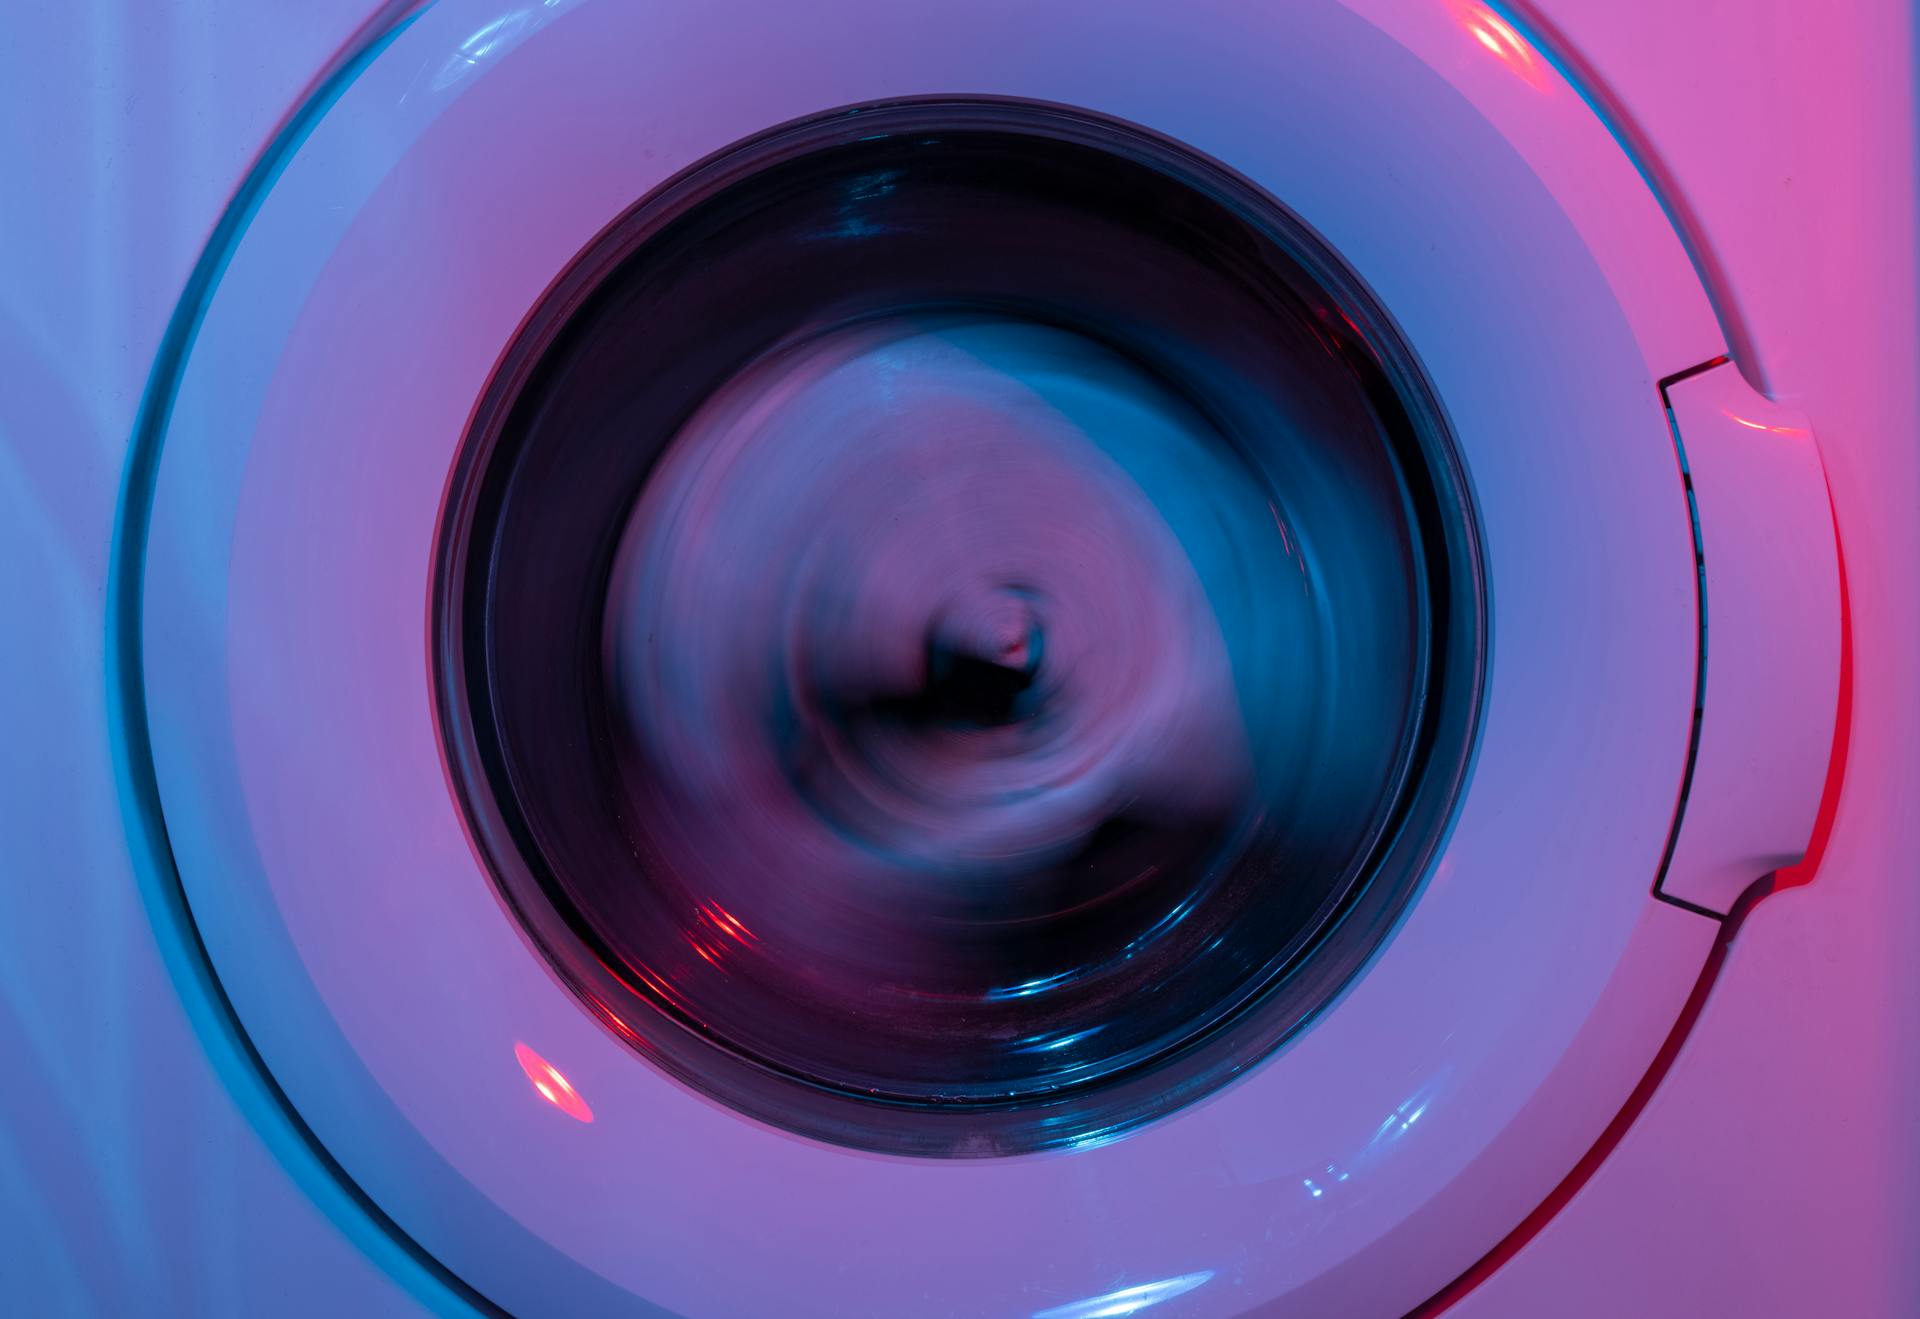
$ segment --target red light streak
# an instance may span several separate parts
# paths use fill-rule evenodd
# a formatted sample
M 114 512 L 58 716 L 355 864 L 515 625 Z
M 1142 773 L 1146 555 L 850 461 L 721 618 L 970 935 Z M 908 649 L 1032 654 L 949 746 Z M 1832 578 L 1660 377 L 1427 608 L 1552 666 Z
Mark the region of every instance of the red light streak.
M 1835 516 L 1836 559 L 1840 613 L 1840 670 L 1834 735 L 1830 747 L 1828 773 L 1809 846 L 1802 862 L 1773 874 L 1774 890 L 1811 883 L 1821 867 L 1837 818 L 1850 748 L 1854 690 L 1853 629 L 1844 550 L 1840 544 L 1838 520 Z
M 1742 427 L 1799 438 L 1808 436 L 1806 428 L 1782 425 L 1772 425 L 1742 417 L 1723 409 L 1723 415 Z
M 563 1074 L 525 1043 L 516 1042 L 514 1049 L 516 1059 L 537 1093 L 553 1107 L 583 1123 L 592 1123 L 593 1117 L 591 1109 Z
M 744 943 L 757 941 L 757 937 L 736 917 L 716 902 L 710 902 L 701 907 L 701 914 L 725 933 L 739 941 Z

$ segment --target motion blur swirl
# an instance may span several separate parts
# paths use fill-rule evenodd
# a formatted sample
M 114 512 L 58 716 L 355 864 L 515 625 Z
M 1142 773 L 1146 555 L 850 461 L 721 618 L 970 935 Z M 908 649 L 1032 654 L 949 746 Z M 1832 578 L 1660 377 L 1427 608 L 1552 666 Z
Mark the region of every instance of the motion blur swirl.
M 752 1115 L 827 1139 L 909 1154 L 1001 1154 L 1115 1136 L 1225 1082 L 1307 1020 L 1377 946 L 1416 887 L 1465 765 L 1479 675 L 1479 591 L 1470 517 L 1441 421 L 1383 317 L 1296 220 L 1203 160 L 1135 130 L 1051 108 L 965 100 L 867 108 L 784 129 L 712 160 L 638 206 L 562 279 L 484 399 L 448 499 L 438 608 L 441 710 L 457 787 L 503 894 L 555 967 L 641 1053 Z

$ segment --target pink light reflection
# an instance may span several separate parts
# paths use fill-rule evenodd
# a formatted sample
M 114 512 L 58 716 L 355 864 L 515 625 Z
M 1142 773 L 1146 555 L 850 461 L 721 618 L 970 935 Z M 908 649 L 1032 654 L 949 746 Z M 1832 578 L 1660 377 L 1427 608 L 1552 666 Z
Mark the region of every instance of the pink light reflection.
M 1799 438 L 1806 437 L 1809 433 L 1806 428 L 1782 425 L 1773 425 L 1739 416 L 1729 411 L 1723 409 L 1723 414 L 1735 423 L 1745 428 L 1764 431 Z
M 1545 60 L 1512 25 L 1486 5 L 1469 0 L 1450 0 L 1449 7 L 1458 22 L 1477 43 L 1509 67 L 1531 87 L 1544 92 L 1550 85 L 1550 70 Z
M 514 1048 L 516 1059 L 537 1093 L 553 1107 L 583 1123 L 592 1123 L 593 1117 L 591 1109 L 563 1074 L 539 1054 L 523 1042 L 516 1042 Z

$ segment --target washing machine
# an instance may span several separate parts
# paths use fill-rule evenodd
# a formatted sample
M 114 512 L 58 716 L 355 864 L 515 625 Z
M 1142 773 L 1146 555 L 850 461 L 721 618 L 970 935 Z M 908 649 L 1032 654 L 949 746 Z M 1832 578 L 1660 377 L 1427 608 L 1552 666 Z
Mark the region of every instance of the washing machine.
M 289 9 L 193 3 L 28 6 L 0 55 L 10 238 L 0 261 L 6 676 L 0 1021 L 14 1082 L 0 1091 L 0 1275 L 27 1314 L 987 1315 L 1910 1314 L 1920 1308 L 1913 998 L 1916 597 L 1914 25 L 1905 9 L 1483 3 L 1479 0 L 1000 4 L 344 0 Z

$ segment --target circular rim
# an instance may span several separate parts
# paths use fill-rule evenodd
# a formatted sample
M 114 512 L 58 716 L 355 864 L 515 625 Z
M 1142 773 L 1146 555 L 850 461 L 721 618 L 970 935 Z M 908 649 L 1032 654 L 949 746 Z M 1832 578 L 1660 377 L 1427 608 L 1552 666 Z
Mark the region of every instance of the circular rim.
M 210 651 L 172 626 L 148 637 L 146 684 L 151 698 L 156 793 L 163 793 L 181 873 L 211 958 L 260 1053 L 315 1131 L 377 1202 L 446 1261 L 515 1309 L 634 1303 L 640 1296 L 689 1305 L 718 1285 L 728 1296 L 750 1295 L 755 1277 L 780 1278 L 779 1296 L 812 1298 L 816 1307 L 836 1294 L 832 1280 L 794 1253 L 827 1221 L 863 1273 L 864 1295 L 919 1296 L 919 1275 L 898 1277 L 899 1249 L 941 1269 L 952 1251 L 936 1234 L 976 1199 L 968 1188 L 996 1187 L 996 1212 L 965 1230 L 970 1256 L 978 1248 L 1005 1253 L 1007 1268 L 984 1274 L 961 1265 L 943 1274 L 955 1294 L 999 1309 L 1051 1304 L 1098 1290 L 1097 1277 L 1168 1277 L 1223 1248 L 1198 1246 L 1234 1241 L 1240 1195 L 1193 1185 L 1172 1221 L 1156 1209 L 1156 1238 L 1142 1238 L 1140 1216 L 1159 1201 L 1137 1199 L 1146 1186 L 1168 1194 L 1176 1168 L 1243 1167 L 1247 1160 L 1284 1172 L 1286 1154 L 1247 1147 L 1256 1112 L 1269 1114 L 1257 1145 L 1297 1146 L 1288 1131 L 1335 1137 L 1342 1121 L 1308 1090 L 1288 1089 L 1286 1079 L 1317 1074 L 1349 1112 L 1392 1085 L 1366 1057 L 1351 1055 L 1331 1071 L 1341 1041 L 1374 1029 L 1379 1050 L 1405 1070 L 1426 1054 L 1409 1032 L 1425 1022 L 1438 1040 L 1446 1012 L 1494 986 L 1542 970 L 1544 951 L 1513 940 L 1518 931 L 1559 929 L 1552 893 L 1581 890 L 1580 876 L 1611 889 L 1584 899 L 1575 943 L 1554 946 L 1550 961 L 1555 992 L 1525 1001 L 1490 999 L 1485 1023 L 1461 1017 L 1448 1035 L 1452 1070 L 1417 1089 L 1408 1112 L 1446 1111 L 1446 1138 L 1398 1136 L 1382 1144 L 1363 1200 L 1313 1200 L 1311 1210 L 1335 1209 L 1295 1251 L 1238 1257 L 1229 1292 L 1218 1278 L 1186 1302 L 1207 1313 L 1286 1295 L 1307 1306 L 1406 1309 L 1506 1230 L 1616 1110 L 1651 1032 L 1664 1030 L 1684 990 L 1674 990 L 1672 968 L 1690 962 L 1696 970 L 1706 945 L 1681 927 L 1707 924 L 1643 898 L 1634 825 L 1661 791 L 1648 756 L 1664 764 L 1664 750 L 1643 750 L 1629 767 L 1617 749 L 1647 734 L 1670 695 L 1662 678 L 1648 696 L 1652 709 L 1620 712 L 1637 731 L 1598 726 L 1579 750 L 1582 781 L 1617 785 L 1621 814 L 1597 834 L 1579 815 L 1561 816 L 1549 851 L 1563 884 L 1516 886 L 1481 868 L 1490 794 L 1475 789 L 1426 896 L 1369 974 L 1351 986 L 1339 1009 L 1244 1083 L 1130 1140 L 1072 1155 L 966 1165 L 987 1178 L 937 1178 L 936 1198 L 914 1215 L 889 1215 L 890 1160 L 831 1154 L 701 1109 L 692 1097 L 634 1084 L 632 1060 L 617 1064 L 590 1047 L 558 1006 L 565 991 L 503 965 L 501 978 L 520 988 L 502 1000 L 492 984 L 466 988 L 496 1016 L 482 1039 L 445 1014 L 445 986 L 418 979 L 404 999 L 354 989 L 316 920 L 320 915 L 272 887 L 285 840 L 221 833 L 244 818 L 233 780 L 241 772 L 230 738 L 238 728 L 220 687 L 229 677 L 224 650 Z M 1559 323 L 1517 310 L 1521 295 L 1501 274 L 1538 277 L 1525 293 L 1536 310 L 1550 291 L 1562 290 L 1561 309 L 1586 307 L 1606 361 L 1584 360 L 1577 370 L 1536 333 L 1507 338 L 1500 385 L 1545 404 L 1549 385 L 1567 390 L 1540 416 L 1585 435 L 1609 416 L 1609 466 L 1579 473 L 1564 511 L 1584 516 L 1596 500 L 1615 514 L 1660 503 L 1600 495 L 1615 489 L 1622 465 L 1643 465 L 1657 434 L 1665 441 L 1657 408 L 1643 405 L 1644 384 L 1721 351 L 1708 312 L 1672 234 L 1601 127 L 1555 83 L 1541 89 L 1484 62 L 1443 15 L 1409 13 L 1355 1 L 1330 58 L 1301 63 L 1309 84 L 1391 69 L 1404 95 L 1445 84 L 1450 91 L 1419 103 L 1430 113 L 1410 132 L 1364 120 L 1356 130 L 1378 144 L 1378 166 L 1397 161 L 1405 181 L 1432 174 L 1465 151 L 1481 173 L 1471 218 L 1503 233 L 1519 225 L 1529 240 L 1501 253 L 1503 267 L 1480 265 L 1481 286 L 1467 286 L 1489 314 L 1518 317 L 1515 326 Z M 180 363 L 182 404 L 168 433 L 169 461 L 157 477 L 143 606 L 151 617 L 199 619 L 189 560 L 233 481 L 218 466 L 228 431 L 203 429 L 215 411 L 250 434 L 271 364 L 292 350 L 272 309 L 259 256 L 298 239 L 286 221 L 293 212 L 324 221 L 324 199 L 363 202 L 366 174 L 348 164 L 366 155 L 368 115 L 398 117 L 379 135 L 372 165 L 380 170 L 445 106 L 410 98 L 438 69 L 436 51 L 457 49 L 485 7 L 445 0 L 401 47 L 400 60 L 383 62 L 342 109 L 361 132 L 319 131 L 264 209 L 270 221 L 226 254 L 236 275 L 209 296 L 208 336 L 220 349 Z M 1540 744 L 1515 779 L 1511 742 L 1517 717 L 1564 708 L 1558 681 L 1594 668 L 1594 654 L 1569 651 L 1548 634 L 1498 621 L 1539 593 L 1526 560 L 1511 552 L 1515 545 L 1563 545 L 1576 566 L 1601 546 L 1618 552 L 1609 576 L 1583 581 L 1591 617 L 1605 620 L 1623 583 L 1639 581 L 1630 631 L 1649 653 L 1639 657 L 1609 646 L 1608 661 L 1636 673 L 1663 672 L 1681 611 L 1668 598 L 1664 522 L 1617 537 L 1603 523 L 1591 526 L 1595 544 L 1574 543 L 1564 518 L 1539 520 L 1512 501 L 1528 474 L 1473 454 L 1477 488 L 1490 479 L 1497 490 L 1490 576 L 1503 611 L 1497 620 L 1488 726 L 1483 730 L 1476 783 L 1488 772 L 1509 792 L 1516 834 L 1547 845 L 1540 823 L 1527 819 L 1528 803 L 1556 801 L 1532 781 L 1563 755 L 1559 742 Z M 1091 32 L 1103 60 L 1089 61 L 1089 30 L 1076 29 L 1053 89 L 1183 49 L 1193 60 L 1228 57 L 1219 72 L 1233 76 L 1207 82 L 1203 101 L 1250 71 L 1241 53 L 1276 38 L 1319 40 L 1336 26 L 1333 5 L 1290 13 L 1274 32 L 1270 20 L 1221 6 L 1217 12 L 1156 19 L 1137 12 Z M 1427 345 L 1439 342 L 1421 331 L 1423 294 L 1408 289 L 1431 269 L 1424 248 L 1396 250 L 1375 238 L 1350 243 L 1353 206 L 1381 205 L 1378 171 L 1342 175 L 1342 197 L 1315 190 L 1315 142 L 1293 153 L 1287 169 L 1305 168 L 1306 212 L 1329 231 Z M 685 1272 L 701 1253 L 685 1228 L 710 1221 L 702 1186 L 753 1196 L 748 1187 L 827 1177 L 797 1218 L 781 1200 L 745 1200 L 770 1255 L 768 1271 L 695 1279 Z M 587 1090 L 597 1117 L 590 1139 L 603 1143 L 572 1146 L 551 1111 L 495 1089 L 496 1032 L 529 1029 Z M 1513 955 L 1497 966 L 1471 962 L 1455 967 L 1462 979 L 1385 1004 L 1446 920 L 1466 900 L 1481 911 L 1485 934 Z M 861 14 L 875 49 L 909 43 L 921 62 L 953 67 L 991 53 L 967 43 L 1002 20 L 1031 39 L 1037 34 L 1026 10 L 971 15 L 972 32 L 935 23 L 908 31 L 881 5 Z M 597 1204 L 627 1168 L 642 1168 L 679 1212 L 656 1221 L 655 1240 L 605 1239 L 606 1223 L 566 1219 L 565 1204 Z M 1094 1184 L 1121 1198 L 1097 1228 L 1114 1255 L 1092 1257 L 1073 1222 L 1055 1217 L 1046 1231 L 1020 1237 L 1069 1185 Z M 680 1145 L 721 1138 L 749 1163 L 693 1170 L 676 1145 L 648 1144 L 648 1122 L 671 1124 Z M 270 353 L 259 383 L 217 402 L 207 395 L 207 363 Z M 1455 413 L 1485 418 L 1491 398 L 1454 360 L 1436 373 Z M 1194 122 L 1149 84 L 1120 80 L 1110 102 L 1136 106 L 1136 118 Z M 773 14 L 757 38 L 787 66 L 812 37 Z M 1612 292 L 1598 295 L 1583 275 L 1563 289 L 1563 276 L 1578 273 L 1555 243 L 1562 231 L 1576 235 Z M 1498 1068 L 1472 1041 L 1495 1021 L 1524 1017 L 1533 1025 L 1500 1045 Z M 1557 210 L 1507 194 L 1512 175 L 1503 152 L 1515 152 Z M 1264 1213 L 1293 1233 L 1309 1205 L 1289 1206 L 1263 1192 Z M 462 908 L 459 939 L 496 940 L 478 912 Z M 1454 202 L 1443 185 L 1428 225 L 1451 232 Z M 356 973 L 381 984 L 387 968 L 359 952 Z M 247 307 L 269 307 L 263 319 L 241 315 L 250 332 L 235 340 L 235 315 Z M 433 1043 L 440 1067 L 424 1074 L 417 1064 L 421 1045 Z M 534 43 L 529 52 L 570 50 L 592 62 L 591 47 Z M 1539 662 L 1543 647 L 1568 655 L 1562 674 Z M 1033 1270 L 1006 1271 L 1035 1247 L 1046 1251 Z M 1235 33 L 1228 45 L 1195 48 L 1190 38 Z M 1609 318 L 1620 314 L 1631 349 L 1624 358 Z M 1437 134 L 1448 145 L 1423 159 L 1419 147 Z M 670 31 L 655 47 L 684 62 Z M 1518 423 L 1525 409 L 1506 405 L 1492 410 Z M 184 708 L 207 725 L 181 725 L 175 715 Z M 251 718 L 250 695 L 235 696 L 237 712 Z M 1041 65 L 1025 57 L 1012 85 Z M 850 71 L 823 65 L 827 79 L 846 81 Z M 1098 89 L 1072 99 L 1110 103 Z M 751 78 L 741 85 L 764 95 L 770 87 Z M 916 1163 L 915 1183 L 939 1166 Z M 1495 206 L 1488 187 L 1519 206 Z M 554 1178 L 566 1182 L 567 1197 L 552 1196 Z M 130 619 L 143 601 L 122 597 Z
M 762 1121 L 816 1138 L 884 1153 L 990 1158 L 1116 1138 L 1229 1081 L 1307 1025 L 1367 962 L 1411 900 L 1443 837 L 1470 759 L 1484 679 L 1485 609 L 1476 520 L 1463 467 L 1443 413 L 1412 351 L 1358 278 L 1280 202 L 1224 167 L 1137 125 L 1059 105 L 981 97 L 926 97 L 844 107 L 776 127 L 711 154 L 634 203 L 569 263 L 526 318 L 485 387 L 449 478 L 438 531 L 432 603 L 434 695 L 448 776 L 499 894 L 553 971 L 616 1036 L 679 1079 Z M 1363 374 L 1384 418 L 1406 417 L 1409 429 L 1392 435 L 1421 563 L 1419 691 L 1381 815 L 1354 866 L 1279 960 L 1226 1016 L 1114 1074 L 1052 1085 L 1042 1093 L 937 1102 L 846 1088 L 752 1054 L 708 1033 L 683 1008 L 654 991 L 581 912 L 535 841 L 541 831 L 520 813 L 495 708 L 491 686 L 492 541 L 475 526 L 500 515 L 504 433 L 556 341 L 611 277 L 675 222 L 764 168 L 885 134 L 951 133 L 985 128 L 1056 138 L 1146 163 L 1270 235 L 1346 322 L 1325 327 Z

